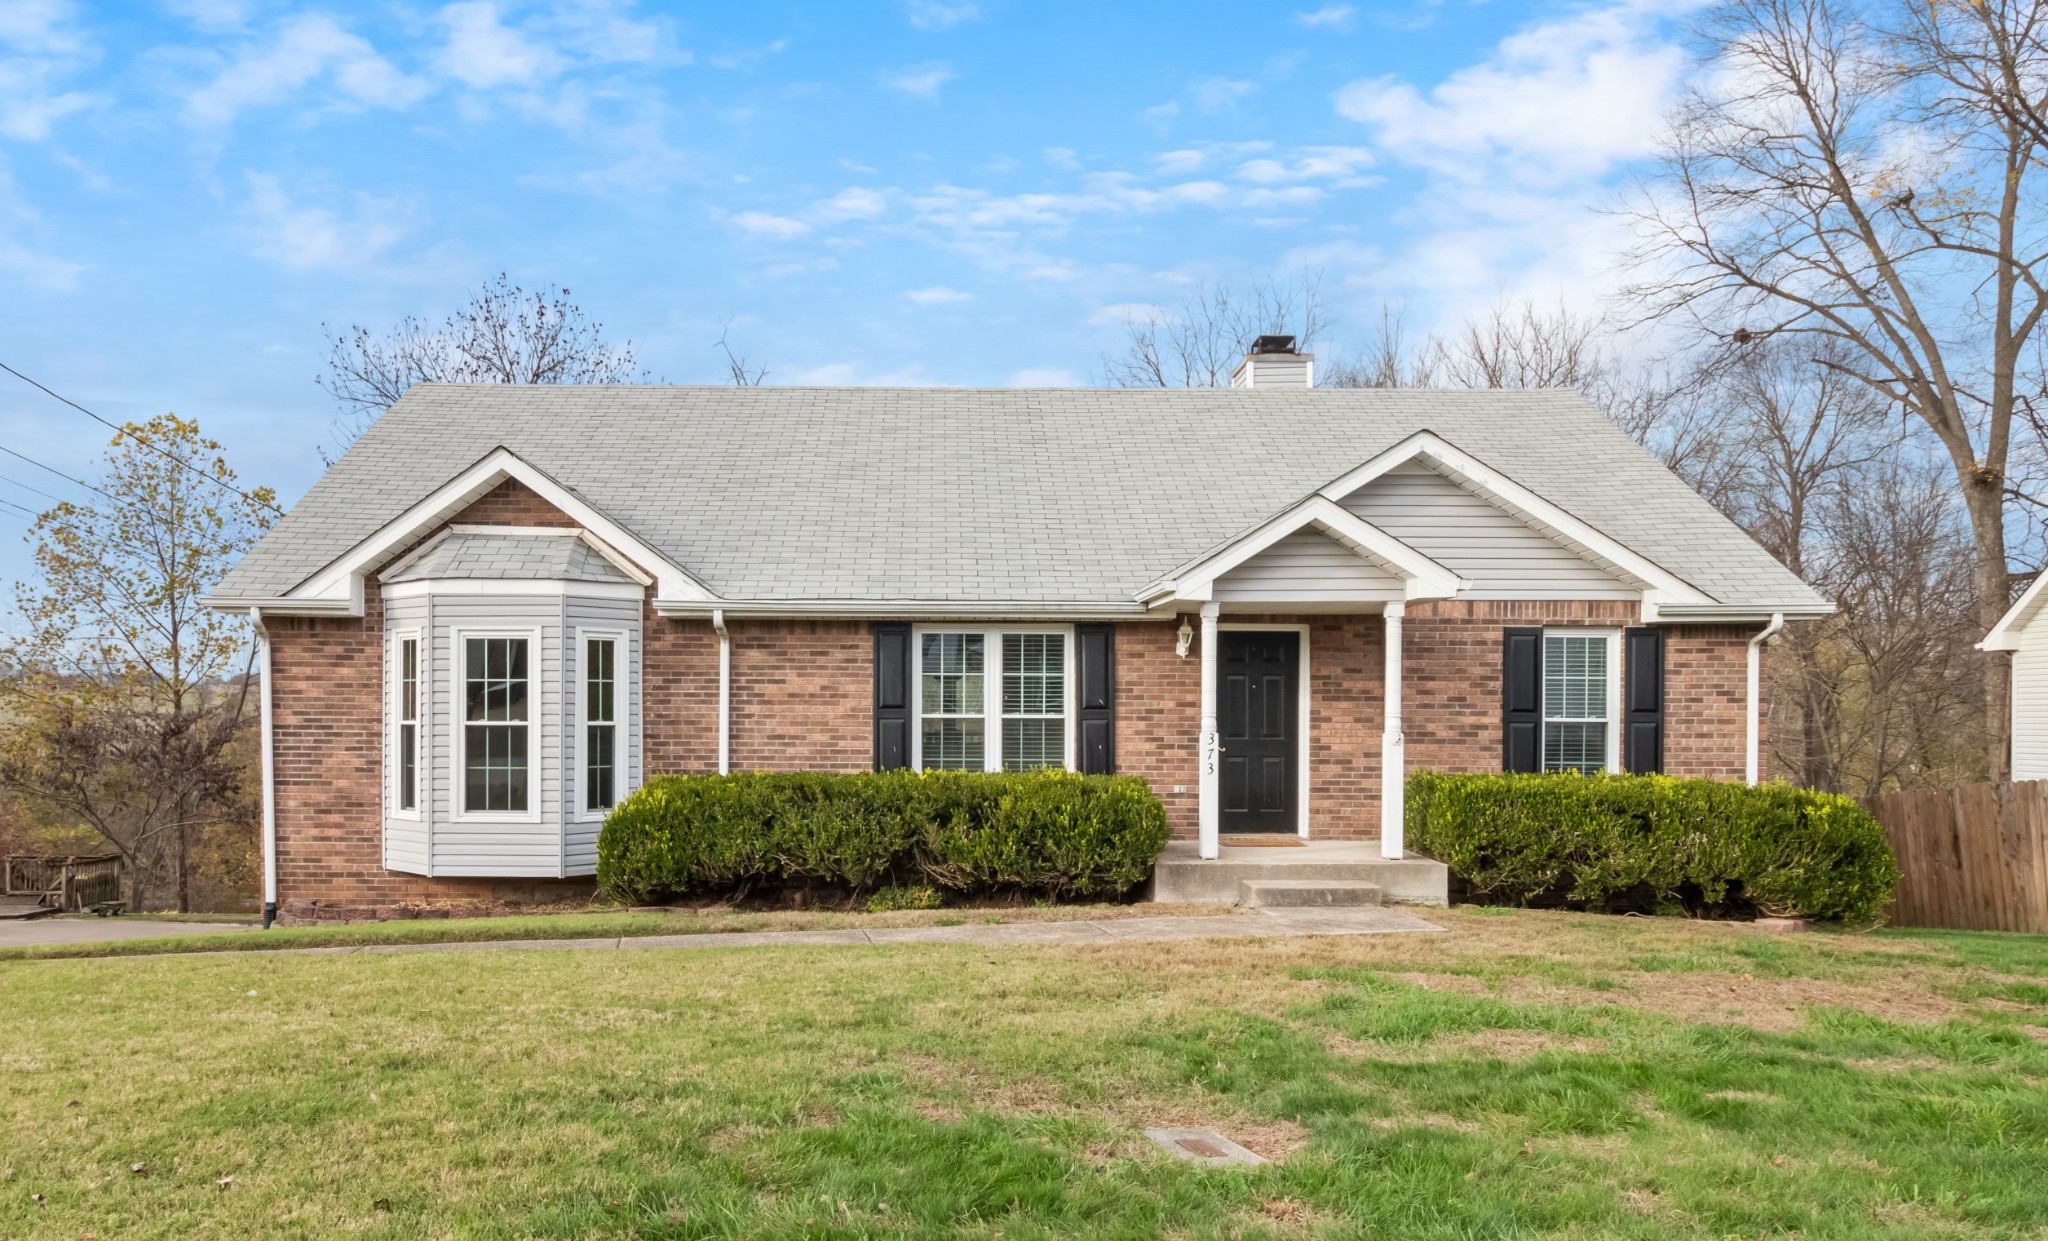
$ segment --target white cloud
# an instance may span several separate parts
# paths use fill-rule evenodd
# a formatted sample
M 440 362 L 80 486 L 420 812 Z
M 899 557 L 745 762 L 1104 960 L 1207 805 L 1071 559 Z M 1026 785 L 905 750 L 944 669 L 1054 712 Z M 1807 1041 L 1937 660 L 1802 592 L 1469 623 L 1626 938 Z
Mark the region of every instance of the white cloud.
M 973 300 L 972 294 L 944 286 L 933 286 L 928 288 L 908 290 L 902 294 L 905 298 L 920 306 L 931 306 L 959 304 Z
M 56 257 L 34 246 L 19 235 L 35 230 L 40 221 L 37 213 L 17 196 L 12 179 L 4 168 L 0 168 L 0 271 L 12 275 L 18 281 L 59 290 L 71 289 L 81 268 L 79 264 Z
M 1374 153 L 1366 147 L 1304 147 L 1290 160 L 1263 158 L 1246 161 L 1237 168 L 1235 174 L 1241 180 L 1267 185 L 1298 181 L 1327 180 L 1341 187 L 1356 187 L 1374 183 L 1374 179 L 1362 176 L 1360 172 L 1376 163 Z
M 1503 40 L 1488 61 L 1455 72 L 1427 91 L 1393 77 L 1355 81 L 1336 94 L 1337 112 L 1370 128 L 1383 151 L 1450 177 L 1478 175 L 1490 160 L 1505 160 L 1567 178 L 1600 174 L 1618 162 L 1645 154 L 1683 69 L 1683 51 L 1659 34 L 1654 16 L 1630 2 L 1533 26 Z
M 91 46 L 77 25 L 78 11 L 65 0 L 0 0 L 0 136 L 35 142 L 47 137 L 57 121 L 101 101 L 89 92 L 64 89 L 63 80 L 86 66 L 92 58 Z
M 798 219 L 755 211 L 750 211 L 731 216 L 731 223 L 746 233 L 782 240 L 788 240 L 806 235 L 812 230 L 810 225 Z
M 1113 304 L 1099 307 L 1090 314 L 1085 321 L 1088 326 L 1099 327 L 1121 327 L 1129 323 L 1165 318 L 1169 313 L 1165 308 L 1151 303 L 1132 302 Z
M 1342 32 L 1350 30 L 1354 26 L 1357 11 L 1354 6 L 1343 4 L 1328 4 L 1317 10 L 1295 13 L 1292 18 L 1296 24 L 1312 29 L 1326 29 Z
M 958 76 L 948 62 L 928 62 L 924 64 L 882 74 L 882 81 L 885 86 L 922 100 L 936 100 L 940 89 Z
M 565 62 L 549 47 L 536 43 L 501 22 L 497 5 L 489 0 L 466 0 L 445 6 L 439 14 L 450 35 L 439 59 L 443 71 L 471 87 L 485 88 L 507 84 L 527 84 L 560 72 Z
M 814 205 L 810 212 L 815 218 L 828 221 L 863 220 L 878 218 L 887 211 L 887 199 L 881 192 L 863 187 L 850 187 L 829 198 Z
M 247 236 L 256 255 L 294 269 L 358 270 L 378 259 L 409 231 L 408 214 L 397 201 L 357 194 L 355 213 L 347 218 L 326 207 L 305 205 L 292 201 L 274 175 L 248 173 L 248 196 L 238 209 Z
M 943 0 L 905 0 L 906 18 L 914 28 L 929 32 L 943 31 L 960 24 L 976 20 L 981 16 L 979 6 L 973 3 Z
M 248 7 L 239 0 L 160 0 L 165 9 L 203 29 L 216 30 L 240 28 L 248 19 Z
M 860 387 L 913 387 L 930 386 L 933 382 L 921 365 L 915 364 L 889 371 L 872 371 L 860 364 L 852 362 L 837 362 L 818 366 L 795 372 L 788 381 L 798 386 Z
M 1257 84 L 1248 80 L 1214 77 L 1199 80 L 1192 84 L 1190 89 L 1193 100 L 1200 109 L 1206 112 L 1216 111 L 1232 106 L 1242 99 L 1258 91 Z
M 1083 166 L 1075 150 L 1065 147 L 1047 147 L 1042 152 L 1042 156 L 1046 163 L 1056 168 L 1072 171 L 1079 171 Z
M 401 73 L 361 38 L 344 30 L 334 19 L 323 14 L 302 14 L 284 21 L 269 45 L 244 44 L 213 81 L 186 96 L 185 116 L 189 123 L 210 126 L 230 123 L 245 108 L 278 102 L 321 78 L 327 78 L 337 94 L 353 104 L 402 109 L 421 99 L 430 89 L 424 82 Z
M 1010 380 L 1010 386 L 1021 388 L 1060 388 L 1077 386 L 1074 374 L 1070 370 L 1051 368 L 1027 368 L 1016 371 Z

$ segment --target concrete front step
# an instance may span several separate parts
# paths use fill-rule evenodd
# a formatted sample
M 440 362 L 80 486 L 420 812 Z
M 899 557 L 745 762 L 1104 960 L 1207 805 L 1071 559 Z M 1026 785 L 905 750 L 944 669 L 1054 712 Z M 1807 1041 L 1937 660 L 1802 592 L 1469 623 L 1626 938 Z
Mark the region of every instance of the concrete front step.
M 1227 904 L 1238 902 L 1244 881 L 1309 881 L 1368 884 L 1380 888 L 1385 903 L 1448 904 L 1448 869 L 1437 861 L 1417 856 L 1391 860 L 1380 857 L 1377 842 L 1315 842 L 1292 848 L 1222 847 L 1219 859 L 1200 859 L 1195 841 L 1171 841 L 1156 865 L 1149 898 L 1160 903 Z
M 1248 879 L 1240 882 L 1238 903 L 1243 906 L 1257 908 L 1300 908 L 1377 906 L 1382 904 L 1382 889 L 1375 884 L 1357 881 L 1316 879 Z

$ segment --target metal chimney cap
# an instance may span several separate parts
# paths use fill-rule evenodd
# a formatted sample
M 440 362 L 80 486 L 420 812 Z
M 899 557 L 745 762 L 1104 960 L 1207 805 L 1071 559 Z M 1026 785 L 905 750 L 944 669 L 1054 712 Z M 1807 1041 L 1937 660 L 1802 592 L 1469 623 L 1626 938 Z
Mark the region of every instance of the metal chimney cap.
M 1295 354 L 1295 337 L 1291 335 L 1260 335 L 1256 339 L 1250 352 L 1254 354 Z

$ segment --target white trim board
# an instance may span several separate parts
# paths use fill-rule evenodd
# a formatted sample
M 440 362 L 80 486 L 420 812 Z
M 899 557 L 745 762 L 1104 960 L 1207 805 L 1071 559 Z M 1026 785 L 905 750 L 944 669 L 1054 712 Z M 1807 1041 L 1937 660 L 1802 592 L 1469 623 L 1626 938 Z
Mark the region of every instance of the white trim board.
M 1139 592 L 1138 599 L 1151 604 L 1166 599 L 1197 602 L 1212 599 L 1215 581 L 1296 532 L 1317 530 L 1376 566 L 1402 578 L 1406 600 L 1448 598 L 1471 585 L 1438 562 L 1347 510 L 1330 498 L 1318 494 L 1300 502 Z
M 1218 632 L 1239 631 L 1292 631 L 1299 634 L 1297 749 L 1299 817 L 1298 836 L 1304 840 L 1310 837 L 1310 798 L 1311 702 L 1312 688 L 1310 655 L 1311 625 L 1295 623 L 1231 623 L 1218 620 Z M 1218 778 L 1218 798 L 1222 794 Z
M 709 601 L 717 597 L 699 581 L 559 483 L 506 448 L 499 446 L 276 601 L 278 611 L 298 610 L 363 615 L 364 578 L 420 534 L 457 513 L 508 479 L 519 481 L 575 521 L 595 538 L 594 547 L 652 570 L 658 598 L 665 601 Z M 246 606 L 247 600 L 219 600 L 221 606 Z

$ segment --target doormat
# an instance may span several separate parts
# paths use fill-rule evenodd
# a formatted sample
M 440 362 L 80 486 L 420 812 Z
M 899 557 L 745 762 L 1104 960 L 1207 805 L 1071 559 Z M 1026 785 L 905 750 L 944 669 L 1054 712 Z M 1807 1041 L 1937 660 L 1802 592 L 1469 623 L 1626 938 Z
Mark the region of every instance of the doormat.
M 1302 847 L 1307 843 L 1297 836 L 1275 835 L 1224 836 L 1218 838 L 1221 846 L 1247 848 L 1272 847 Z

